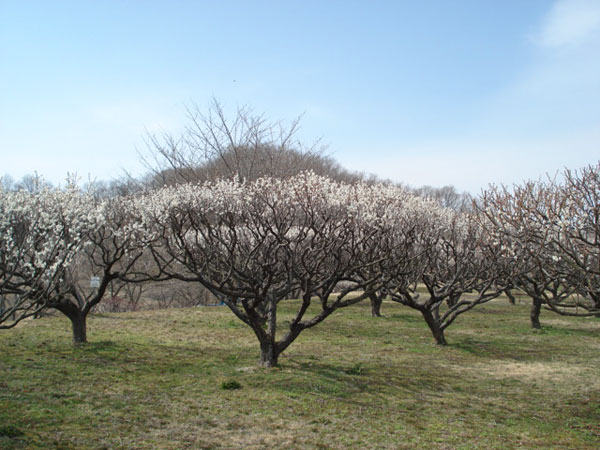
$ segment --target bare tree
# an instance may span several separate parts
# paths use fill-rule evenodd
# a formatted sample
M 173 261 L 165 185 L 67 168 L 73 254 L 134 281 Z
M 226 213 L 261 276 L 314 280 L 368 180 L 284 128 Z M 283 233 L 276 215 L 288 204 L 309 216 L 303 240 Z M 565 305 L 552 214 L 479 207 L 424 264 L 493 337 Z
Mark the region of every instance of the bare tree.
M 8 174 L 6 174 L 1 177 L 0 178 L 0 190 L 9 191 L 18 190 L 15 187 L 16 183 L 13 177 Z
M 414 193 L 419 196 L 436 202 L 442 207 L 463 212 L 471 210 L 472 200 L 471 195 L 466 192 L 459 193 L 454 186 L 448 185 L 438 188 L 426 185 L 419 188 L 412 189 Z
M 286 178 L 304 171 L 309 171 L 343 181 L 355 181 L 361 179 L 362 175 L 349 173 L 330 157 L 324 155 L 324 148 L 319 146 L 318 142 L 306 148 L 296 137 L 299 128 L 300 117 L 293 121 L 286 127 L 280 122 L 268 121 L 264 115 L 257 115 L 248 107 L 238 108 L 235 114 L 230 119 L 217 99 L 213 99 L 206 113 L 195 105 L 187 110 L 188 123 L 181 137 L 175 137 L 168 133 L 147 136 L 148 154 L 141 157 L 154 176 L 153 185 L 158 186 L 236 177 L 249 181 L 265 176 Z

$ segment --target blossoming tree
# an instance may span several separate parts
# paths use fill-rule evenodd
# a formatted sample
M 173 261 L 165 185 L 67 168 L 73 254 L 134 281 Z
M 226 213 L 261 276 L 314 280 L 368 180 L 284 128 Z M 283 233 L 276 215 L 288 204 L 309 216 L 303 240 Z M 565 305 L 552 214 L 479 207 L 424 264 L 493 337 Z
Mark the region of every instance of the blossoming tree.
M 391 265 L 383 274 L 390 299 L 420 312 L 430 329 L 437 344 L 446 345 L 445 331 L 456 319 L 460 315 L 481 304 L 498 297 L 504 289 L 507 269 L 511 266 L 499 247 L 490 242 L 484 230 L 470 213 L 462 213 L 431 204 L 428 208 L 413 212 L 410 219 L 414 221 L 414 237 L 410 242 L 410 246 L 396 246 L 401 252 L 391 250 L 392 261 L 404 261 L 409 263 Z M 417 292 L 421 286 L 425 288 L 425 292 Z
M 196 185 L 189 184 L 164 188 L 147 198 L 144 221 L 161 237 L 161 246 L 153 246 L 153 256 L 163 274 L 181 280 L 200 283 L 222 299 L 235 315 L 252 329 L 259 342 L 261 351 L 260 364 L 269 367 L 277 364 L 279 356 L 303 330 L 317 325 L 337 309 L 360 301 L 379 285 L 379 277 L 359 278 L 357 272 L 378 263 L 381 242 L 386 240 L 385 229 L 395 222 L 389 198 L 380 194 L 377 188 L 362 184 L 350 185 L 342 184 L 308 173 L 285 179 L 263 178 L 250 183 L 223 180 Z M 301 298 L 301 303 L 293 318 L 283 325 L 277 315 L 277 307 L 284 299 Z M 340 281 L 352 281 L 341 293 L 334 290 Z
M 119 197 L 101 200 L 88 193 L 82 192 L 73 184 L 63 191 L 56 189 L 44 189 L 37 191 L 0 192 L 0 295 L 3 299 L 0 314 L 0 327 L 8 328 L 46 308 L 56 309 L 69 318 L 72 324 L 74 343 L 86 342 L 86 319 L 92 308 L 101 301 L 110 283 L 127 275 L 141 256 L 145 242 L 139 222 L 135 222 L 136 197 Z M 97 283 L 90 283 L 90 277 L 94 277 Z
M 557 240 L 557 244 L 564 254 L 564 258 L 574 267 L 579 283 L 578 293 L 588 300 L 579 303 L 589 314 L 600 315 L 600 162 L 595 166 L 588 166 L 578 171 L 565 171 L 565 180 L 563 190 L 566 209 L 566 224 L 564 218 L 562 228 L 564 237 Z
M 515 266 L 520 268 L 514 278 L 514 285 L 533 299 L 530 317 L 532 328 L 541 328 L 539 317 L 542 306 L 561 315 L 588 316 L 600 313 L 599 293 L 600 267 L 600 166 L 590 166 L 578 172 L 565 171 L 562 184 L 554 180 L 530 182 L 515 186 L 511 189 L 493 187 L 483 193 L 479 206 L 481 213 L 485 216 L 496 239 L 502 242 L 512 253 Z
M 67 267 L 55 290 L 48 292 L 45 303 L 47 307 L 56 309 L 68 317 L 72 324 L 74 343 L 82 343 L 87 341 L 87 317 L 92 309 L 102 300 L 110 284 L 123 279 L 131 273 L 142 256 L 146 242 L 145 234 L 138 219 L 140 215 L 136 213 L 138 206 L 138 196 L 108 198 L 101 200 L 85 195 L 88 199 L 88 211 L 93 214 L 94 220 L 84 236 L 84 246 L 75 256 Z
M 52 295 L 63 294 L 63 282 L 67 269 L 84 245 L 86 233 L 95 220 L 88 207 L 88 199 L 71 187 L 64 191 L 45 188 L 31 192 L 23 191 L 0 191 L 0 328 L 11 328 L 23 319 L 34 315 L 48 306 L 48 300 Z

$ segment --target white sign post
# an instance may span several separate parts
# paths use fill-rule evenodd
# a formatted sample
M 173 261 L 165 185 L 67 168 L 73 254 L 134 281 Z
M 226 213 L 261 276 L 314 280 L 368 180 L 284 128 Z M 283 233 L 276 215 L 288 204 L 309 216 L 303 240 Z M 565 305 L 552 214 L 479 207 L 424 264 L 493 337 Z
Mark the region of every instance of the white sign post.
M 90 287 L 93 288 L 99 288 L 100 286 L 100 277 L 94 276 L 90 278 Z

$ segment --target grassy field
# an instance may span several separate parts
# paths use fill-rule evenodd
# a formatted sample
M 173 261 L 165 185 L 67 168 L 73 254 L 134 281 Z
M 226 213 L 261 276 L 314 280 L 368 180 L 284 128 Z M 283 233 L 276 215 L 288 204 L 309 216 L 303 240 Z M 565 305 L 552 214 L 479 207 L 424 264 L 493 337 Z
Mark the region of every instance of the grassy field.
M 384 318 L 370 318 L 368 302 L 339 311 L 317 328 L 305 331 L 281 358 L 279 369 L 258 369 L 258 346 L 252 333 L 223 307 L 185 309 L 98 315 L 89 320 L 88 346 L 71 346 L 68 320 L 58 317 L 29 321 L 13 330 L 0 331 L 0 448 L 81 449 L 237 449 L 290 448 L 313 449 L 364 448 L 401 449 L 600 449 L 600 319 L 574 319 L 543 313 L 544 331 L 529 330 L 527 304 L 513 306 L 501 299 L 461 316 L 447 332 L 449 347 L 436 347 L 425 325 L 416 312 L 388 302 L 383 305 Z M 283 316 L 296 305 L 291 301 L 283 307 Z

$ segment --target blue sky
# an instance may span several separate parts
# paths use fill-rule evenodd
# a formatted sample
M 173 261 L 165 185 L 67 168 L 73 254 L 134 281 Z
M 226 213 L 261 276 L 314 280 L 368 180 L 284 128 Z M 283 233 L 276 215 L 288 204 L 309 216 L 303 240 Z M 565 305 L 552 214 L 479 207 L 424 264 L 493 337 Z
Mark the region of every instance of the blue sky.
M 35 170 L 56 184 L 69 172 L 100 179 L 117 177 L 126 169 L 137 175 L 143 171 L 136 149 L 144 152 L 144 134 L 162 130 L 177 134 L 185 123 L 185 106 L 194 103 L 203 108 L 214 95 L 230 111 L 244 104 L 272 119 L 288 121 L 304 113 L 300 137 L 308 143 L 320 137 L 329 146 L 328 152 L 347 168 L 375 173 L 382 177 L 415 185 L 452 185 L 475 193 L 490 182 L 510 184 L 565 168 L 576 168 L 600 160 L 600 0 L 344 1 L 295 2 L 173 1 L 0 1 L 0 174 L 9 174 L 16 179 Z

